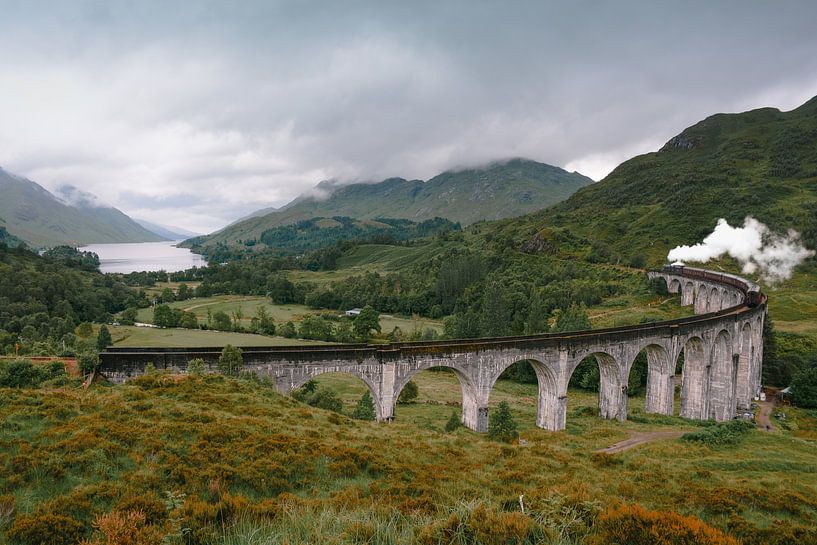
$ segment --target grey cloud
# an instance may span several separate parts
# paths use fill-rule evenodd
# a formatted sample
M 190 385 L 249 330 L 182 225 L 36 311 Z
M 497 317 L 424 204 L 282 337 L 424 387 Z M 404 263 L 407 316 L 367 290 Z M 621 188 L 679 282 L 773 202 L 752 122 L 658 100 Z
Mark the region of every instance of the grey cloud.
M 482 163 L 511 156 L 524 156 L 600 177 L 625 158 L 657 148 L 668 138 L 709 114 L 770 105 L 789 110 L 817 93 L 817 33 L 813 33 L 817 4 L 808 1 L 775 3 L 717 2 L 439 2 L 148 2 L 1 2 L 0 35 L 5 36 L 0 55 L 0 164 L 52 187 L 71 183 L 129 212 L 160 221 L 143 211 L 167 198 L 179 205 L 160 209 L 194 223 L 177 225 L 207 232 L 256 207 L 279 206 L 323 179 L 376 180 L 391 176 L 425 179 L 449 167 Z M 190 195 L 200 196 L 194 211 L 183 201 Z

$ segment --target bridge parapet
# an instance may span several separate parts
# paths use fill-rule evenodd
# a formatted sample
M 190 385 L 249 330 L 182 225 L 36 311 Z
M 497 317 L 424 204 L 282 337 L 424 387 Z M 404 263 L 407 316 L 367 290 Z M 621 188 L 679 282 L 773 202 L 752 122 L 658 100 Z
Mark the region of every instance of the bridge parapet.
M 675 369 L 680 353 L 684 353 L 679 414 L 687 418 L 725 420 L 733 417 L 736 408 L 748 408 L 753 394 L 759 390 L 765 298 L 755 284 L 736 276 L 685 267 L 668 267 L 647 274 L 664 279 L 671 293 L 679 293 L 683 304 L 694 304 L 696 315 L 670 321 L 577 332 L 493 338 L 397 343 L 387 345 L 345 344 L 281 347 L 244 347 L 244 369 L 272 378 L 279 392 L 287 394 L 310 379 L 328 372 L 348 373 L 359 377 L 371 391 L 379 421 L 394 419 L 394 404 L 402 388 L 417 372 L 436 367 L 450 368 L 459 380 L 462 392 L 462 421 L 468 428 L 487 432 L 490 393 L 496 381 L 507 368 L 522 359 L 531 362 L 539 382 L 537 426 L 554 431 L 565 429 L 568 381 L 581 361 L 590 356 L 596 359 L 600 374 L 599 413 L 601 417 L 624 420 L 627 416 L 627 388 L 630 371 L 639 352 L 646 351 L 648 366 L 646 412 L 674 415 Z M 183 373 L 190 358 L 201 358 L 214 371 L 222 348 L 155 349 L 147 348 L 113 348 L 101 353 L 101 370 L 109 379 L 119 383 L 142 373 L 149 361 L 157 368 Z

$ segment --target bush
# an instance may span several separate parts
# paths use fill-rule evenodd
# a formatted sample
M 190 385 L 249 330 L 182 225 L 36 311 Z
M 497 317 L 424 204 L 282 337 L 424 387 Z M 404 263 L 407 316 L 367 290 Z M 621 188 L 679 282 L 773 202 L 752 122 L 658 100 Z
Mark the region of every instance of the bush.
M 99 356 L 94 350 L 87 350 L 78 353 L 76 356 L 78 364 L 83 375 L 89 375 L 96 369 L 99 364 Z
M 361 420 L 372 421 L 376 419 L 376 412 L 370 392 L 367 390 L 358 402 L 352 414 L 353 418 Z
M 333 390 L 323 387 L 319 388 L 317 384 L 314 380 L 310 380 L 300 388 L 294 391 L 292 395 L 295 399 L 311 406 L 340 413 L 342 412 L 343 402 Z
M 419 393 L 419 389 L 414 381 L 409 381 L 404 387 L 400 393 L 398 397 L 398 404 L 405 404 L 413 402 L 417 398 Z
M 809 408 L 817 408 L 817 361 L 808 368 L 803 369 L 795 373 L 792 381 L 792 388 L 793 400 L 798 407 Z
M 199 358 L 195 358 L 188 361 L 187 368 L 187 373 L 191 375 L 199 376 L 203 374 L 206 368 L 206 365 L 203 359 Z
M 75 545 L 84 535 L 84 526 L 74 519 L 63 515 L 42 514 L 40 515 L 25 515 L 17 517 L 7 535 L 10 540 L 25 545 Z
M 447 422 L 444 428 L 446 432 L 450 433 L 456 430 L 462 425 L 461 420 L 456 410 L 453 410 L 451 416 Z
M 595 534 L 590 541 L 591 545 L 605 545 L 609 544 L 628 545 L 740 545 L 737 541 L 705 523 L 697 518 L 672 512 L 650 511 L 638 505 L 623 505 L 610 509 L 601 515 L 597 524 Z
M 100 351 L 106 350 L 105 349 L 113 344 L 112 338 L 108 329 L 104 323 L 100 328 L 97 338 L 97 349 Z
M 689 442 L 696 442 L 711 446 L 736 445 L 755 427 L 753 423 L 743 420 L 730 420 L 732 421 L 718 423 L 709 425 L 698 431 L 685 433 L 680 439 Z
M 219 358 L 218 367 L 221 373 L 227 376 L 238 376 L 239 373 L 243 364 L 243 358 L 241 349 L 228 344 L 223 349 Z
M 51 362 L 45 365 L 35 365 L 29 360 L 20 359 L 8 362 L 0 363 L 0 387 L 15 388 L 35 388 L 40 386 L 46 381 L 66 378 L 64 366 L 63 362 Z
M 83 543 L 90 545 L 149 545 L 163 542 L 164 532 L 159 528 L 146 524 L 146 515 L 140 511 L 123 512 L 119 511 L 114 511 L 99 516 L 95 519 L 94 526 L 99 532 L 93 541 Z
M 167 510 L 164 502 L 159 496 L 152 492 L 144 492 L 136 494 L 123 496 L 116 504 L 114 510 L 123 513 L 139 512 L 143 515 L 145 524 L 162 524 L 167 518 Z
M 296 329 L 292 321 L 287 321 L 280 329 L 279 334 L 286 338 L 295 338 L 297 334 Z
M 499 405 L 495 414 L 490 418 L 488 434 L 491 439 L 509 443 L 515 440 L 518 436 L 517 426 L 511 414 L 509 404 L 503 400 Z

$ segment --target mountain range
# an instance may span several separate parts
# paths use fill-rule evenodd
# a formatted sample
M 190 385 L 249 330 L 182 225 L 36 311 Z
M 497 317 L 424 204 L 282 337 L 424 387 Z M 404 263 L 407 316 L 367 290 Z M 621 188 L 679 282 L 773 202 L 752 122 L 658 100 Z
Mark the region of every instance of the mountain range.
M 146 229 L 162 237 L 167 240 L 180 241 L 192 237 L 198 236 L 202 233 L 193 232 L 179 227 L 159 224 L 142 219 L 134 218 L 134 221 Z
M 94 243 L 139 242 L 160 241 L 164 238 L 144 228 L 116 208 L 102 204 L 93 196 L 70 186 L 61 187 L 62 200 L 35 182 L 12 174 L 0 169 L 0 216 L 4 221 L 4 226 L 9 233 L 35 247 L 45 247 L 59 245 L 78 245 Z
M 394 218 L 422 221 L 440 217 L 466 225 L 485 220 L 494 220 L 516 216 L 547 207 L 568 197 L 578 189 L 593 183 L 592 179 L 575 172 L 571 173 L 560 168 L 529 160 L 519 158 L 489 164 L 484 167 L 450 170 L 436 176 L 427 181 L 392 178 L 376 183 L 359 183 L 343 185 L 330 181 L 321 182 L 314 189 L 281 208 L 262 215 L 253 215 L 208 236 L 196 238 L 196 243 L 202 246 L 253 244 L 269 229 L 319 217 L 328 218 L 339 216 L 361 219 Z
M 784 113 L 771 107 L 739 113 L 713 115 L 686 129 L 668 141 L 660 150 L 635 157 L 622 163 L 601 181 L 581 189 L 564 201 L 548 209 L 494 225 L 492 229 L 516 239 L 531 251 L 550 251 L 562 240 L 582 238 L 594 242 L 598 251 L 629 260 L 641 254 L 653 265 L 663 263 L 669 249 L 681 244 L 696 244 L 711 232 L 719 218 L 725 218 L 732 225 L 741 225 L 746 216 L 752 216 L 781 234 L 792 228 L 799 231 L 806 247 L 817 248 L 817 101 L 817 96 L 796 109 Z M 586 247 L 574 256 L 583 257 Z

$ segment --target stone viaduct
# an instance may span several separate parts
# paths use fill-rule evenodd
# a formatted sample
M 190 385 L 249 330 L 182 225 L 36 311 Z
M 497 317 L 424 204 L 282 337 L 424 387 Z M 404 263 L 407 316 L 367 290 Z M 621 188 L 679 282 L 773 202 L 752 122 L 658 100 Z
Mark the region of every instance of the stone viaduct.
M 360 378 L 371 391 L 379 421 L 393 420 L 396 397 L 417 372 L 436 367 L 451 368 L 458 378 L 462 389 L 462 422 L 470 429 L 483 432 L 488 429 L 490 391 L 502 373 L 516 361 L 529 360 L 538 379 L 538 426 L 551 431 L 565 429 L 569 380 L 581 360 L 594 357 L 600 369 L 599 413 L 602 418 L 625 420 L 627 416 L 627 384 L 632 365 L 640 351 L 647 351 L 648 373 L 645 411 L 669 415 L 675 414 L 676 363 L 683 351 L 683 364 L 680 387 L 680 416 L 692 419 L 730 420 L 738 409 L 747 408 L 760 387 L 763 323 L 766 311 L 766 298 L 755 284 L 735 276 L 681 266 L 670 266 L 648 273 L 649 277 L 665 279 L 669 292 L 680 295 L 682 304 L 693 306 L 695 315 L 683 319 L 598 330 L 525 336 L 369 345 L 362 344 L 252 348 L 243 348 L 244 368 L 272 379 L 280 393 L 287 394 L 318 375 L 331 372 L 348 373 Z M 112 381 L 121 382 L 142 373 L 148 361 L 157 368 L 184 372 L 188 359 L 201 358 L 214 370 L 221 350 L 217 348 L 190 349 L 112 348 L 101 354 L 101 372 Z

